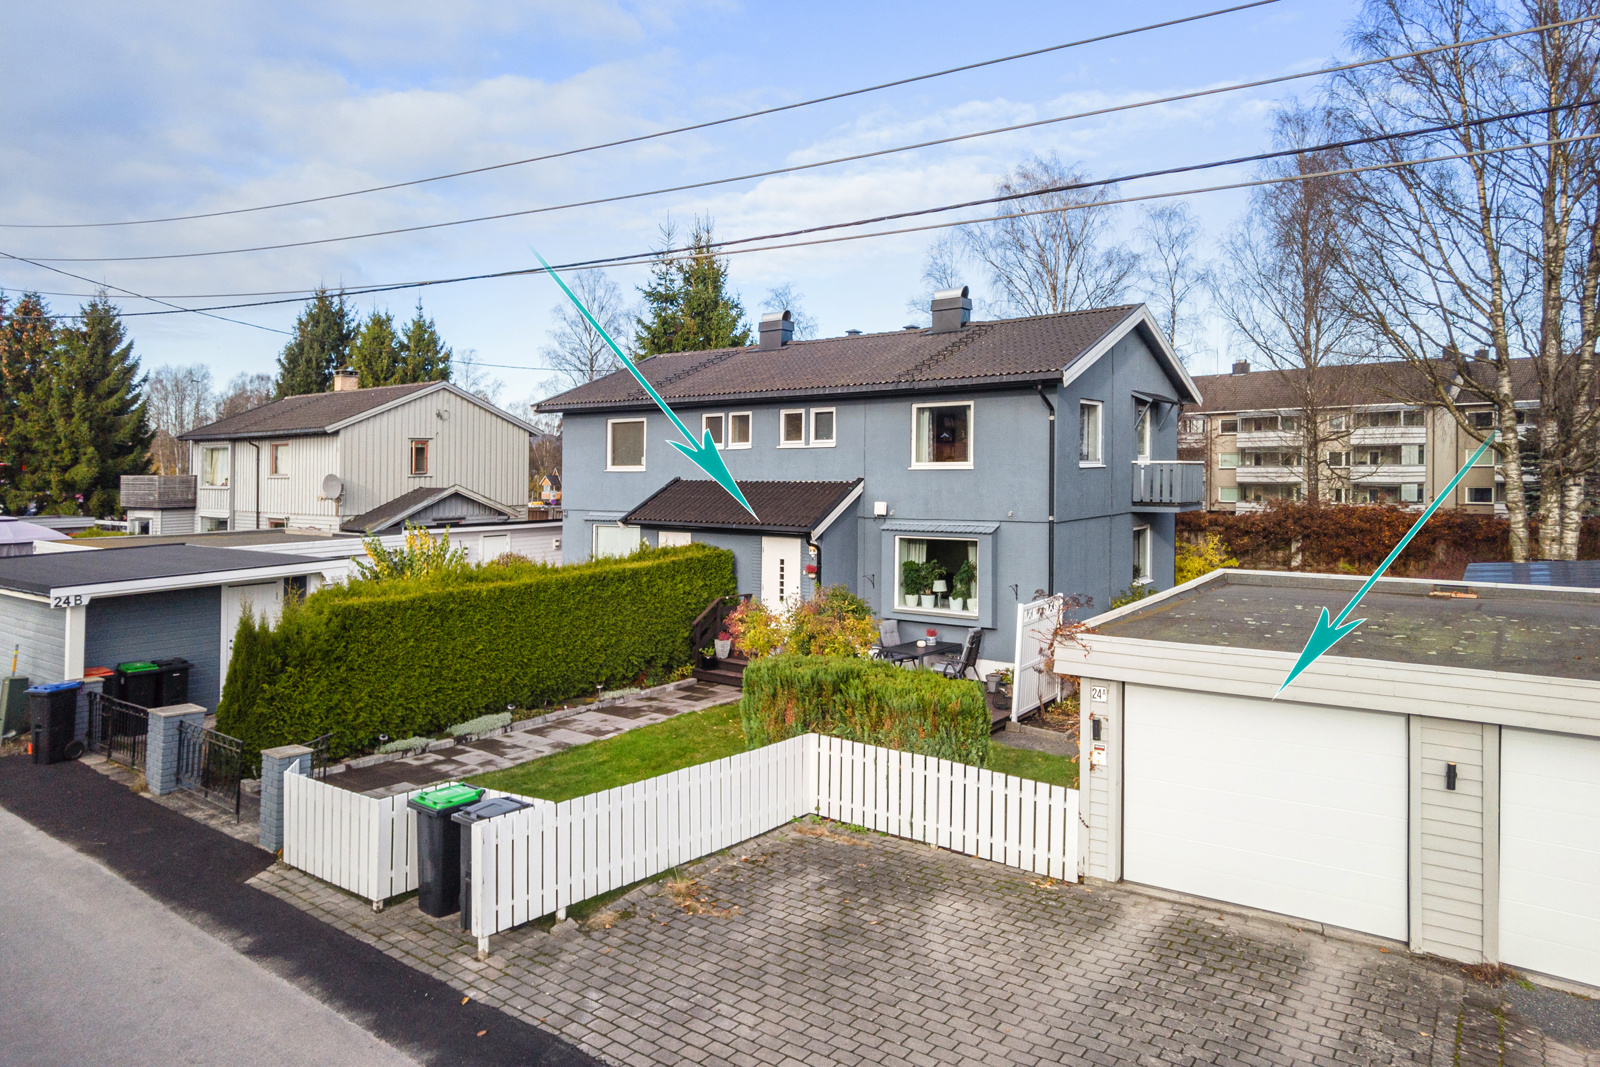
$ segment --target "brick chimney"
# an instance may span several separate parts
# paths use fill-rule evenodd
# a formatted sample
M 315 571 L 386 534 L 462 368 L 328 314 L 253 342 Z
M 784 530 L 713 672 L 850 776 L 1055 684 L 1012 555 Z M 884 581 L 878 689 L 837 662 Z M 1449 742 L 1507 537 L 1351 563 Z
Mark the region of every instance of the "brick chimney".
M 334 371 L 333 379 L 333 392 L 355 391 L 359 389 L 359 378 L 356 371 L 347 368 Z
M 1232 368 L 1232 374 L 1236 375 L 1240 375 L 1249 373 L 1251 369 L 1250 363 L 1246 360 L 1238 360 L 1233 363 Z

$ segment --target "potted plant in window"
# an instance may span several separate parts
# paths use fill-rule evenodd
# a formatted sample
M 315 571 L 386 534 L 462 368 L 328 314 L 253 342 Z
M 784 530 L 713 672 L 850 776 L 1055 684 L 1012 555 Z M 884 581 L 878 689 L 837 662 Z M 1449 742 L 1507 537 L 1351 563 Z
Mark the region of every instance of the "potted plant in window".
M 952 591 L 950 604 L 953 611 L 964 611 L 973 610 L 971 603 L 973 588 L 976 577 L 975 563 L 969 559 L 960 564 L 951 581 Z
M 921 608 L 930 609 L 936 607 L 938 598 L 934 588 L 935 584 L 940 582 L 945 576 L 945 571 L 942 565 L 936 560 L 928 560 L 922 565 L 921 574 L 921 585 L 920 604 Z
M 918 597 L 923 587 L 923 571 L 925 564 L 918 561 L 908 559 L 901 563 L 901 589 L 903 604 L 907 607 L 915 607 L 918 603 Z

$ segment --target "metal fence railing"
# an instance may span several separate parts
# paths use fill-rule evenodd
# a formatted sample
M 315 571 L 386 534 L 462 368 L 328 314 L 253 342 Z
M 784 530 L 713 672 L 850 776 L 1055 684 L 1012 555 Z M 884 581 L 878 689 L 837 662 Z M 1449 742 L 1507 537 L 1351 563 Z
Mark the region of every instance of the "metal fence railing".
M 144 708 L 99 692 L 90 692 L 87 696 L 89 716 L 86 745 L 89 750 L 102 755 L 109 761 L 142 771 L 145 767 L 146 742 L 148 733 L 148 711 Z
M 326 733 L 306 744 L 312 751 L 312 758 L 311 777 L 320 780 L 325 779 L 329 764 L 329 746 L 331 738 L 331 733 Z
M 178 733 L 177 783 L 179 788 L 197 793 L 206 799 L 233 808 L 236 819 L 240 816 L 242 804 L 242 782 L 244 775 L 244 758 L 243 743 L 238 739 L 198 725 L 180 722 Z

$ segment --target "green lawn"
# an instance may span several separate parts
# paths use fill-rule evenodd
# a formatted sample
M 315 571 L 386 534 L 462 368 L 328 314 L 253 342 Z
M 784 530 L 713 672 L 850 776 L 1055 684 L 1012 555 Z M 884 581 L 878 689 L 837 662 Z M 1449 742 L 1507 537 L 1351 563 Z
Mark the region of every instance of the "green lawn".
M 473 784 L 558 802 L 746 751 L 737 703 L 682 715 L 609 738 L 580 745 L 520 765 L 468 779 Z
M 1067 757 L 992 743 L 986 769 L 997 772 L 1076 789 L 1078 785 L 1078 765 L 1076 760 Z
M 737 703 L 682 715 L 609 738 L 580 745 L 520 765 L 467 779 L 473 784 L 557 802 L 637 781 L 746 751 Z M 992 744 L 987 768 L 994 771 L 1072 788 L 1077 787 L 1077 761 L 1040 752 Z

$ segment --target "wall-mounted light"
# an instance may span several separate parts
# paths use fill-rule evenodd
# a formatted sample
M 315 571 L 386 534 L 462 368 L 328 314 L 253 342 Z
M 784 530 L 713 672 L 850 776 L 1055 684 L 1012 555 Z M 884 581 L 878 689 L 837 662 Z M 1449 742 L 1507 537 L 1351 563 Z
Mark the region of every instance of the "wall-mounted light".
M 1458 777 L 1457 764 L 1450 762 L 1446 764 L 1445 778 L 1446 789 L 1452 791 L 1456 790 Z

